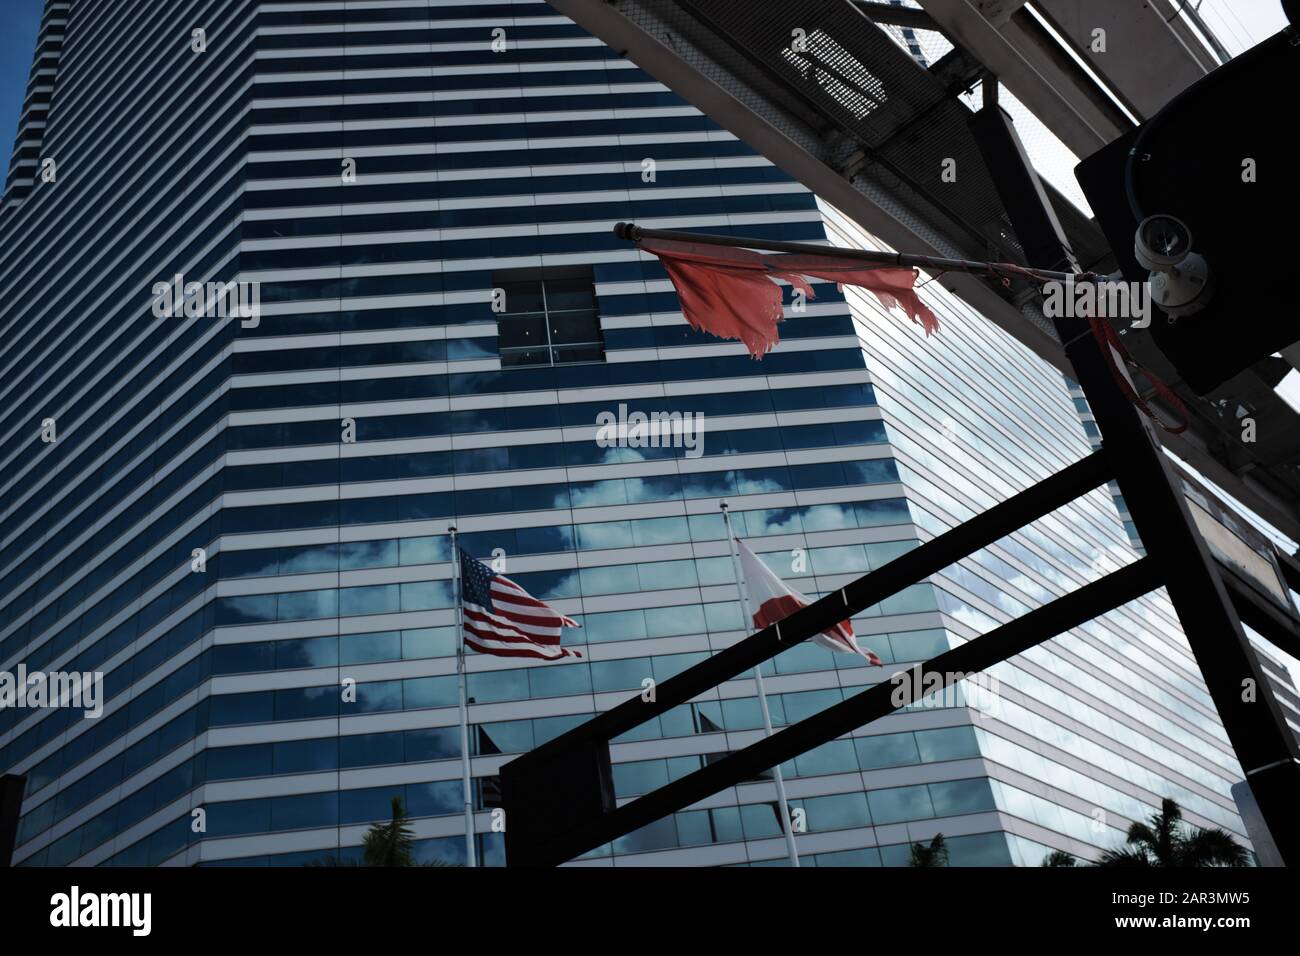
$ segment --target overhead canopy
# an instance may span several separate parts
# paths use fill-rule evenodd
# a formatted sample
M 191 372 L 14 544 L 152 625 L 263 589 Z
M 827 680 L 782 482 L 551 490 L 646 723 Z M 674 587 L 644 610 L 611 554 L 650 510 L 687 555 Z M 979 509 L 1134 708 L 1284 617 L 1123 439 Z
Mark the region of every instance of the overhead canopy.
M 1181 90 L 1218 64 L 1221 57 L 1167 0 L 1092 0 L 1084 19 L 1070 0 L 923 0 L 923 8 L 862 0 L 619 0 L 609 3 L 551 0 L 552 5 L 612 46 L 896 250 L 949 257 L 1023 262 L 1025 257 L 970 128 L 971 110 L 961 96 L 979 86 L 987 105 L 1004 86 L 1080 157 L 1089 155 L 1150 116 Z M 1260 429 L 1256 443 L 1243 447 L 1237 417 L 1225 413 L 1224 398 L 1271 419 L 1300 418 L 1271 391 L 1274 383 L 1249 370 L 1203 400 L 1175 380 L 1169 383 L 1191 411 L 1190 428 L 1179 436 L 1161 435 L 1170 449 L 1294 540 L 1300 540 L 1300 465 L 1284 428 Z M 1072 372 L 1054 332 L 1022 285 L 1010 287 L 975 276 L 945 275 L 944 285 L 1066 375 Z M 1072 253 L 1081 268 L 1107 274 L 1117 268 L 1108 243 L 1093 220 L 1046 182 L 1043 187 Z M 1096 29 L 1104 30 L 1107 54 L 1093 53 L 1090 45 Z M 957 184 L 941 179 L 945 159 L 955 161 Z

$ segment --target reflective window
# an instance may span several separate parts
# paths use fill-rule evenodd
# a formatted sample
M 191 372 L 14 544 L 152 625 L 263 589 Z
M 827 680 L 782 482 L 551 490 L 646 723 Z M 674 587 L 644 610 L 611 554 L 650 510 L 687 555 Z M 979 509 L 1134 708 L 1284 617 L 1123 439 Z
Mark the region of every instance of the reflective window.
M 927 788 L 923 785 L 869 791 L 868 796 L 871 815 L 876 824 L 883 824 L 930 818 L 934 816 L 933 808 Z
M 494 278 L 494 285 L 504 297 L 503 308 L 498 314 L 498 344 L 502 367 L 565 365 L 603 361 L 604 347 L 591 273 L 575 273 L 568 269 L 548 271 L 534 277 L 510 281 Z

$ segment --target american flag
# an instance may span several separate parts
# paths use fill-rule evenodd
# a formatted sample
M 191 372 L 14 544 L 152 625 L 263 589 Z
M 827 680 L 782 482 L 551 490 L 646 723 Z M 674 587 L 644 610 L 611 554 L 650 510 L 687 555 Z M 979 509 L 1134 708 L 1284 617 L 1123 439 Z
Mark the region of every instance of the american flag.
M 504 657 L 525 657 L 556 660 L 569 656 L 582 657 L 579 652 L 561 647 L 561 628 L 581 626 L 530 595 L 521 586 L 494 571 L 458 548 L 461 566 L 461 586 L 465 645 L 479 652 Z

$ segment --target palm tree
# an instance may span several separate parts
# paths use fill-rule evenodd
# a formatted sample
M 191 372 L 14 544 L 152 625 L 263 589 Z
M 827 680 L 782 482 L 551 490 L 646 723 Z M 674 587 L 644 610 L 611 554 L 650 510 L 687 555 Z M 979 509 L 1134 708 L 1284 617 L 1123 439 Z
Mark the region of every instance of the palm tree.
M 415 858 L 413 834 L 408 824 L 408 818 L 400 796 L 394 796 L 391 802 L 392 818 L 389 823 L 372 825 L 364 837 L 362 845 L 363 857 L 360 862 L 354 859 L 344 859 L 332 853 L 303 865 L 310 867 L 427 867 L 431 868 L 452 867 L 462 867 L 463 864 L 435 859 L 418 863 Z
M 922 842 L 914 843 L 911 848 L 911 855 L 908 865 L 912 867 L 947 867 L 949 856 L 942 833 L 937 833 L 927 848 Z
M 1126 847 L 1104 852 L 1096 865 L 1107 867 L 1170 867 L 1247 866 L 1248 852 L 1227 832 L 1218 828 L 1205 829 L 1183 824 L 1180 806 L 1173 800 L 1166 797 L 1162 802 L 1160 813 L 1151 816 L 1148 823 L 1132 823 L 1127 832 Z
M 415 865 L 413 846 L 413 834 L 400 796 L 394 796 L 391 801 L 392 819 L 388 824 L 373 824 L 363 839 L 363 858 L 365 867 L 409 867 Z
M 1079 865 L 1077 860 L 1073 855 L 1061 850 L 1054 850 L 1043 859 L 1041 866 L 1057 868 L 1064 867 L 1074 867 Z

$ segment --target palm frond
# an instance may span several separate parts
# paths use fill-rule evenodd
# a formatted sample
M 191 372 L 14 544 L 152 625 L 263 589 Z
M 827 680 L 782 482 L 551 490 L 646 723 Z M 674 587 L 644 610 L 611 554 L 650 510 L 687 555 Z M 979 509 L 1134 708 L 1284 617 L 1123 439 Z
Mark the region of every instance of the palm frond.
M 937 833 L 928 846 L 920 842 L 912 844 L 909 866 L 914 867 L 942 867 L 948 865 L 949 853 L 942 833 Z
M 1165 796 L 1162 800 L 1160 813 L 1151 818 L 1151 825 L 1155 833 L 1155 841 L 1154 853 L 1163 866 L 1175 866 L 1178 856 L 1178 847 L 1180 840 L 1180 826 L 1182 818 L 1181 807 L 1173 800 Z
M 1067 852 L 1059 850 L 1054 850 L 1042 859 L 1041 866 L 1054 868 L 1065 867 L 1074 867 L 1079 865 L 1076 857 Z
M 1148 867 L 1156 865 L 1149 854 L 1144 850 L 1140 849 L 1121 848 L 1104 851 L 1096 865 L 1103 867 Z
M 1233 867 L 1242 867 L 1248 865 L 1248 853 L 1229 833 L 1219 828 L 1201 829 L 1197 828 L 1180 840 L 1178 865 L 1188 867 L 1226 866 Z
M 1126 843 L 1131 846 L 1155 855 L 1159 844 L 1159 836 L 1154 828 L 1145 823 L 1133 822 L 1129 827 L 1126 833 Z M 1157 819 L 1153 817 L 1153 822 Z
M 407 816 L 400 796 L 394 796 L 391 801 L 392 819 L 388 824 L 374 824 L 363 838 L 363 856 L 366 866 L 377 867 L 411 866 L 415 864 L 413 851 L 414 835 L 407 822 Z
M 1249 854 L 1228 831 L 1217 828 L 1203 829 L 1187 825 L 1183 822 L 1181 809 L 1176 801 L 1167 797 L 1162 800 L 1160 812 L 1152 815 L 1146 823 L 1134 822 L 1126 832 L 1126 847 L 1104 851 L 1096 865 L 1106 867 L 1176 867 L 1245 866 L 1249 864 Z

